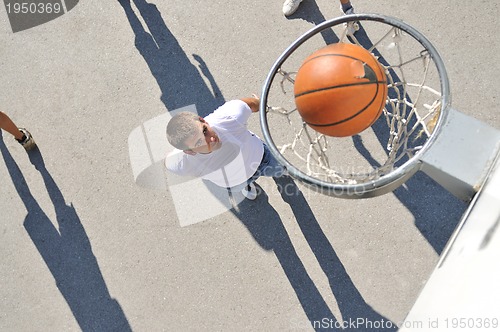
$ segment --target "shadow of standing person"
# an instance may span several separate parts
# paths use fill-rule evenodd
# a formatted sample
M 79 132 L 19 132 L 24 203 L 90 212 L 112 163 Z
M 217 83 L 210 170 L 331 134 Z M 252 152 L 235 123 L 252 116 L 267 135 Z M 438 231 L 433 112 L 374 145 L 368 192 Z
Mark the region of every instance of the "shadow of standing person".
M 303 1 L 300 6 L 299 10 L 287 18 L 292 19 L 299 18 L 311 23 L 316 26 L 326 21 L 325 17 L 320 10 L 316 2 L 317 1 Z M 321 31 L 321 35 L 327 45 L 339 42 L 339 39 L 332 29 L 326 29 Z
M 110 295 L 96 259 L 92 251 L 90 242 L 77 213 L 72 205 L 67 205 L 62 194 L 54 180 L 46 168 L 40 151 L 36 149 L 29 153 L 29 158 L 42 177 L 56 214 L 57 229 L 31 193 L 23 175 L 0 135 L 0 150 L 14 185 L 27 210 L 27 214 L 23 224 L 26 230 L 55 280 L 57 286 L 71 310 L 82 331 L 132 331 L 119 303 Z
M 341 313 L 343 322 L 343 331 L 357 331 L 361 330 L 366 331 L 397 331 L 396 324 L 381 315 L 372 308 L 365 300 L 354 284 L 328 239 L 322 230 L 309 205 L 299 188 L 291 177 L 285 176 L 283 177 L 274 179 L 277 185 L 279 191 L 284 201 L 289 205 L 292 210 L 296 220 L 308 244 L 315 256 L 320 266 L 327 277 L 332 291 L 334 295 Z M 357 324 L 355 328 L 352 322 L 362 322 L 367 323 L 360 328 Z M 382 321 L 384 329 L 379 326 Z
M 155 5 L 142 0 L 132 0 L 146 25 L 147 31 L 132 8 L 130 0 L 118 0 L 124 10 L 135 36 L 135 45 L 149 67 L 159 86 L 162 93 L 161 99 L 169 112 L 185 106 L 195 104 L 199 115 L 203 117 L 209 114 L 224 102 L 222 94 L 201 56 L 193 54 L 193 58 L 197 61 L 201 71 L 207 78 L 210 83 L 210 88 L 205 82 L 196 66 L 192 64 L 190 60 L 175 37 L 167 27 L 160 12 Z
M 423 172 L 417 172 L 402 185 L 392 192 L 412 214 L 415 220 L 415 225 L 433 248 L 440 255 L 466 209 L 467 205 L 451 194 Z M 373 53 L 381 64 L 387 67 L 393 82 L 401 82 L 402 80 L 388 62 L 377 49 L 360 22 L 360 28 L 355 35 L 356 41 L 366 49 L 371 49 Z M 386 146 L 389 141 L 386 119 L 382 116 L 371 126 L 381 146 Z M 359 135 L 354 135 L 353 139 L 354 145 L 361 155 L 374 167 L 379 167 L 380 163 L 375 160 Z M 388 96 L 392 99 L 399 99 L 399 95 L 404 96 L 408 103 L 413 101 L 402 86 L 389 89 Z M 423 145 L 425 141 L 424 137 L 419 138 L 415 137 L 412 142 L 413 146 Z M 408 123 L 408 127 L 412 126 L 417 119 L 413 116 Z M 408 160 L 407 156 L 399 161 L 399 165 Z M 393 106 L 386 104 L 387 109 Z M 401 103 L 400 108 L 406 107 Z M 390 113 L 396 113 L 394 109 Z M 416 193 L 418 193 L 418 199 L 416 199 Z
M 278 213 L 269 203 L 267 194 L 261 189 L 256 201 L 256 203 L 245 200 L 238 207 L 240 211 L 232 211 L 246 227 L 258 244 L 265 250 L 272 250 L 276 256 L 307 317 L 309 322 L 300 322 L 294 319 L 290 322 L 290 326 L 298 325 L 303 326 L 310 323 L 319 322 L 324 319 L 335 321 L 334 316 L 305 268 L 296 251 L 288 235 L 281 219 Z M 322 330 L 321 328 L 315 328 L 316 332 Z

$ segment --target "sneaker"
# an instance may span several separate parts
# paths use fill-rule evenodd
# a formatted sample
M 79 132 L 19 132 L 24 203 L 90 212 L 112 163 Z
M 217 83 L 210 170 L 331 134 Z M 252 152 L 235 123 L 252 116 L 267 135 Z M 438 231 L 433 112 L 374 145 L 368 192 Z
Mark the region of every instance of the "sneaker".
M 242 192 L 243 196 L 248 199 L 251 200 L 255 200 L 257 196 L 257 191 L 255 186 L 256 185 L 252 183 L 248 185 L 242 190 Z
M 298 8 L 302 0 L 285 0 L 284 4 L 283 5 L 283 13 L 285 16 L 289 16 L 293 14 Z
M 359 23 L 356 21 L 350 21 L 352 22 L 345 23 L 346 30 L 348 35 L 354 35 L 355 32 L 359 30 Z M 353 7 L 352 7 L 345 12 L 344 13 L 341 6 L 341 11 L 345 14 L 343 15 L 348 15 L 355 14 L 354 9 Z
M 23 136 L 21 140 L 19 140 L 15 139 L 24 147 L 26 151 L 32 150 L 36 145 L 36 144 L 30 132 L 27 130 L 23 128 L 18 128 L 23 134 Z

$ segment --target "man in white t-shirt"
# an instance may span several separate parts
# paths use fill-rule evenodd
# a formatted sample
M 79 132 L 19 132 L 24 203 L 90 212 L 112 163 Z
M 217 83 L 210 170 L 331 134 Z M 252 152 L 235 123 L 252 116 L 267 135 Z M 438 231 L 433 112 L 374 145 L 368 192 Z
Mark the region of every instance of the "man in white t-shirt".
M 245 197 L 252 200 L 256 198 L 257 194 L 255 186 L 253 182 L 260 176 L 278 177 L 284 174 L 285 169 L 272 155 L 263 141 L 253 133 L 247 129 L 247 121 L 252 112 L 259 112 L 259 98 L 241 98 L 243 99 L 229 101 L 204 118 L 190 112 L 181 112 L 172 117 L 167 126 L 167 140 L 177 149 L 168 155 L 165 162 L 168 170 L 175 174 L 183 176 L 199 177 L 210 181 L 221 187 L 228 188 L 232 190 L 241 190 Z

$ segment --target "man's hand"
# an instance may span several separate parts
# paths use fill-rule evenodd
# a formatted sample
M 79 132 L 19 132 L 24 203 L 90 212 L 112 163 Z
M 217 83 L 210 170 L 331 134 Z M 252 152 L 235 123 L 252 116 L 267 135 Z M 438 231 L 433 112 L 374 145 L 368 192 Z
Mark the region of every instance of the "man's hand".
M 260 99 L 256 94 L 253 94 L 252 97 L 246 98 L 244 98 L 240 99 L 244 102 L 251 108 L 252 112 L 257 112 L 259 111 Z

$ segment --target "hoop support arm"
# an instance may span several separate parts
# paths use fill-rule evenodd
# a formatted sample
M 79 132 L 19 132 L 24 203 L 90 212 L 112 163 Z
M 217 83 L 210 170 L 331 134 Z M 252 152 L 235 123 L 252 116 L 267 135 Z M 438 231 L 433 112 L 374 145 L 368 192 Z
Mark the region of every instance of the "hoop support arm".
M 459 112 L 451 108 L 448 116 L 439 137 L 425 154 L 421 158 L 422 163 L 421 170 L 458 198 L 469 202 L 483 184 L 500 151 L 500 131 L 476 119 Z

